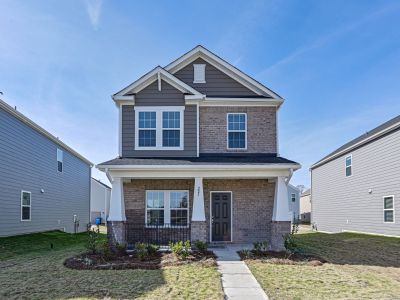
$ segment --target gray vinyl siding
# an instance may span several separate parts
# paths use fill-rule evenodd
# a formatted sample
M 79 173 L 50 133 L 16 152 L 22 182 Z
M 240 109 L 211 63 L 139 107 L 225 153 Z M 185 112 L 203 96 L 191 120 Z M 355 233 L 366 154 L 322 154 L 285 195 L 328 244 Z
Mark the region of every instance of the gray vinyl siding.
M 197 105 L 186 105 L 184 113 L 184 150 L 135 150 L 135 113 L 133 105 L 122 105 L 122 157 L 190 157 L 197 156 Z
M 0 236 L 5 236 L 59 229 L 73 232 L 73 214 L 77 215 L 80 221 L 79 231 L 84 231 L 89 220 L 90 190 L 90 167 L 84 162 L 44 136 L 0 108 Z M 31 191 L 31 221 L 21 221 L 21 190 Z M 63 150 L 64 173 L 57 172 L 57 148 Z M 40 193 L 42 188 L 45 193 Z
M 340 232 L 344 230 L 379 234 L 400 236 L 400 130 L 394 132 L 325 164 L 312 170 L 312 222 L 317 224 L 318 230 L 332 232 Z M 395 223 L 384 223 L 383 206 L 383 196 L 394 195 Z M 352 153 L 352 177 L 345 177 L 345 157 Z M 371 188 L 373 193 L 368 193 Z
M 162 80 L 161 83 L 161 91 L 158 90 L 158 82 L 157 80 L 139 92 L 135 96 L 135 105 L 138 106 L 181 106 L 185 105 L 184 94 L 166 82 Z
M 230 97 L 257 96 L 257 94 L 252 91 L 218 69 L 204 60 L 199 58 L 194 61 L 175 73 L 174 75 L 181 80 L 198 91 L 210 97 L 215 96 L 221 97 L 222 96 Z M 205 75 L 206 83 L 193 83 L 194 77 L 194 73 L 193 64 L 206 64 Z

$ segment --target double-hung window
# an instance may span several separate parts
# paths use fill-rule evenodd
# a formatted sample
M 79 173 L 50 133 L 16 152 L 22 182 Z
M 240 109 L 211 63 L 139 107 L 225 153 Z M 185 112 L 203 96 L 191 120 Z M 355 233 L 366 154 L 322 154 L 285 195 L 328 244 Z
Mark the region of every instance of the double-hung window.
M 393 223 L 395 222 L 394 215 L 394 196 L 387 196 L 383 198 L 384 204 L 384 222 L 387 223 Z
M 31 192 L 25 191 L 21 191 L 21 221 L 30 221 L 31 219 Z
M 166 225 L 177 226 L 187 226 L 189 223 L 189 195 L 188 191 L 174 190 L 168 190 L 160 191 L 157 190 L 153 191 L 146 191 L 146 225 L 150 226 L 153 225 L 158 225 L 162 226 Z
M 135 150 L 183 150 L 183 119 L 184 107 L 137 107 L 135 110 Z
M 291 195 L 291 200 L 293 203 L 296 202 L 296 196 L 293 192 Z
M 346 177 L 348 177 L 352 176 L 352 155 L 350 155 L 345 158 L 345 171 Z
M 57 171 L 61 173 L 63 172 L 63 151 L 61 149 L 57 149 Z
M 246 113 L 227 113 L 227 137 L 228 139 L 227 143 L 228 149 L 247 149 L 247 117 Z

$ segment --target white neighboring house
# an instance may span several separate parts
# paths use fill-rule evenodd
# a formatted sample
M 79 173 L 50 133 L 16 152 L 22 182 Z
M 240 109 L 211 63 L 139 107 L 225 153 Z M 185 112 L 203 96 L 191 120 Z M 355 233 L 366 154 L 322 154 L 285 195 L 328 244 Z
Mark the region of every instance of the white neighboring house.
M 300 210 L 300 190 L 296 187 L 290 184 L 288 184 L 288 193 L 289 209 L 292 214 L 292 221 L 293 219 L 297 219 L 299 218 Z
M 109 213 L 110 200 L 111 194 L 111 188 L 107 185 L 96 179 L 91 178 L 91 186 L 90 209 L 90 220 L 92 224 L 95 224 L 95 220 L 98 216 L 102 218 L 102 223 L 105 223 Z

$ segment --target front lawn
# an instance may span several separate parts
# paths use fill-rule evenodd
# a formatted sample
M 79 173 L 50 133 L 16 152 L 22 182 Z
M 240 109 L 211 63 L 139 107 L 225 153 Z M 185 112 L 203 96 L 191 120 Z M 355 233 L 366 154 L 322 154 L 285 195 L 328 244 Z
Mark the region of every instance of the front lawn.
M 296 235 L 296 240 L 305 254 L 318 256 L 329 261 L 321 266 L 314 266 L 307 264 L 298 264 L 290 265 L 269 263 L 264 260 L 247 260 L 246 262 L 254 275 L 271 299 L 400 299 L 400 239 L 349 233 L 330 234 L 316 233 L 305 233 Z
M 6 238 L 0 238 L 0 299 L 77 299 L 102 299 L 106 297 L 113 298 L 134 299 L 224 299 L 219 274 L 216 267 L 206 267 L 196 264 L 167 267 L 157 270 L 72 270 L 63 266 L 64 259 L 85 251 L 85 234 L 74 235 L 58 232 L 45 233 Z

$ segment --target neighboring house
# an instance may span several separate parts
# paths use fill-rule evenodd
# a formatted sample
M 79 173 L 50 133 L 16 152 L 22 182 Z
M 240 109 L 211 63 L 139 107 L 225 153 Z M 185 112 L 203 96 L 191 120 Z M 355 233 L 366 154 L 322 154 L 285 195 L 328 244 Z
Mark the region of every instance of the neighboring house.
M 198 46 L 165 67 L 158 66 L 113 96 L 119 111 L 119 157 L 96 166 L 106 173 L 112 183 L 112 191 L 108 226 L 111 242 L 125 242 L 124 237 L 130 245 L 138 240 L 144 240 L 161 243 L 167 243 L 169 239 L 187 239 L 211 242 L 232 242 L 237 243 L 268 240 L 274 249 L 282 249 L 283 241 L 282 236 L 290 230 L 291 213 L 289 212 L 287 183 L 294 171 L 300 168 L 299 164 L 281 157 L 278 153 L 277 114 L 283 100 L 280 96 L 201 46 Z
M 91 178 L 91 183 L 90 206 L 90 222 L 95 225 L 96 221 L 96 218 L 101 217 L 102 219 L 102 223 L 106 223 L 105 222 L 108 216 L 109 210 L 111 192 L 111 188 L 107 185 L 100 181 L 94 178 Z
M 400 115 L 349 142 L 322 159 L 311 167 L 312 179 L 312 221 L 319 231 L 333 232 L 350 231 L 395 236 L 400 236 Z
M 53 230 L 63 230 L 67 232 L 84 231 L 89 220 L 90 190 L 91 167 L 92 163 L 12 107 L 0 100 L 0 230 L 0 236 L 6 236 Z
M 291 212 L 292 216 L 292 221 L 295 220 L 299 219 L 300 213 L 300 204 L 299 206 L 300 198 L 300 190 L 296 187 L 290 184 L 288 184 L 288 191 L 289 211 Z
M 300 221 L 303 223 L 310 223 L 311 219 L 311 189 L 307 189 L 301 194 L 300 201 Z

